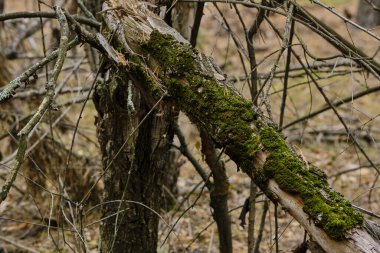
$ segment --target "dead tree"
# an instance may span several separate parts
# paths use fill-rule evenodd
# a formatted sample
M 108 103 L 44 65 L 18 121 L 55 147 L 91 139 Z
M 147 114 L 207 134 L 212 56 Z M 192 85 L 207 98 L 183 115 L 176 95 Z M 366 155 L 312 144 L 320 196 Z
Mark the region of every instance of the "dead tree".
M 226 154 L 238 165 L 273 202 L 278 203 L 306 229 L 313 240 L 326 252 L 380 252 L 380 244 L 376 230 L 352 206 L 344 197 L 330 188 L 323 172 L 305 162 L 282 137 L 277 126 L 269 119 L 251 102 L 244 99 L 210 58 L 198 52 L 178 33 L 149 10 L 151 4 L 134 0 L 109 0 L 104 3 L 101 13 L 104 17 L 100 33 L 87 31 L 80 23 L 99 29 L 100 25 L 96 20 L 71 15 L 57 6 L 51 13 L 23 13 L 12 16 L 1 15 L 0 20 L 27 16 L 57 18 L 61 27 L 60 47 L 1 89 L 0 102 L 10 99 L 21 84 L 27 81 L 34 72 L 52 60 L 57 59 L 53 72 L 46 86 L 46 94 L 37 111 L 19 134 L 19 147 L 10 169 L 11 173 L 0 191 L 0 203 L 6 198 L 25 156 L 29 135 L 52 105 L 56 83 L 68 50 L 82 42 L 87 43 L 98 50 L 102 56 L 100 73 L 106 78 L 96 85 L 94 101 L 99 114 L 97 119 L 98 135 L 103 157 L 105 184 L 105 201 L 102 206 L 104 222 L 101 227 L 100 251 L 105 252 L 156 252 L 158 211 L 160 204 L 161 185 L 166 171 L 168 152 L 172 137 L 171 126 L 173 118 L 172 109 L 181 110 Z M 304 24 L 334 45 L 343 55 L 353 57 L 357 63 L 378 79 L 380 74 L 380 65 L 334 32 L 296 4 L 286 12 L 249 2 L 243 4 L 278 12 L 291 18 L 294 9 L 296 21 Z M 68 42 L 69 32 L 74 32 L 79 36 Z M 83 4 L 82 11 L 88 13 Z
M 210 59 L 193 49 L 179 34 L 150 12 L 143 3 L 127 1 L 110 1 L 104 5 L 105 18 L 109 34 L 115 31 L 116 23 L 121 19 L 123 26 L 121 36 L 114 41 L 127 57 L 118 63 L 135 82 L 139 90 L 150 104 L 154 105 L 162 96 L 167 96 L 181 110 L 187 113 L 191 120 L 209 133 L 212 138 L 236 163 L 272 200 L 281 204 L 309 233 L 313 239 L 327 252 L 363 252 L 380 251 L 380 245 L 364 227 L 364 220 L 342 196 L 330 188 L 323 173 L 317 169 L 307 165 L 284 140 L 277 131 L 275 125 L 267 120 L 251 103 L 243 99 L 228 83 L 223 74 L 219 72 Z
M 108 71 L 109 77 L 97 86 L 94 96 L 94 101 L 98 114 L 96 122 L 98 138 L 100 143 L 103 157 L 104 182 L 105 186 L 103 198 L 103 202 L 108 203 L 102 206 L 102 217 L 109 217 L 102 222 L 100 230 L 100 252 L 155 252 L 157 248 L 159 214 L 163 208 L 164 190 L 165 186 L 174 182 L 167 182 L 176 178 L 169 175 L 177 173 L 171 162 L 171 145 L 173 138 L 173 125 L 177 118 L 176 113 L 169 104 L 157 106 L 152 108 L 148 106 L 147 102 L 134 87 L 134 81 L 125 73 L 113 68 Z

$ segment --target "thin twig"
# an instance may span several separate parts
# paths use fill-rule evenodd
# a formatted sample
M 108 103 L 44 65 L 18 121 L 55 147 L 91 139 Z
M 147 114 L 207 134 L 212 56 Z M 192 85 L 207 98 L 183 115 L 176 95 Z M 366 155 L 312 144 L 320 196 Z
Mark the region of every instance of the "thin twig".
M 80 8 L 85 14 L 87 17 L 93 20 L 97 20 L 96 19 L 94 16 L 87 8 L 84 4 L 82 0 L 75 0 L 77 4 Z
M 55 12 L 16 12 L 12 13 L 8 13 L 0 14 L 0 21 L 13 20 L 13 19 L 26 18 L 56 18 L 56 16 Z M 96 29 L 100 29 L 100 23 L 95 20 L 93 20 L 83 17 L 84 16 L 73 15 L 73 18 L 78 21 L 78 22 L 83 24 L 88 25 Z
M 254 253 L 258 253 L 259 251 L 260 246 L 262 239 L 265 226 L 266 216 L 267 213 L 269 209 L 269 201 L 267 198 L 264 202 L 261 219 L 260 224 L 259 232 L 257 237 L 256 240 L 254 249 Z
M 312 0 L 310 1 L 326 9 L 341 19 L 357 28 L 358 29 L 368 34 L 377 40 L 380 41 L 380 36 L 377 35 L 370 31 L 370 30 L 363 27 L 347 18 L 341 14 L 334 10 L 334 8 L 323 3 L 317 0 Z
M 65 15 L 60 7 L 56 7 L 55 11 L 59 22 L 61 27 L 60 47 L 58 51 L 58 55 L 54 70 L 46 86 L 47 91 L 45 97 L 41 103 L 37 111 L 25 126 L 19 133 L 20 138 L 18 151 L 16 156 L 11 167 L 11 173 L 2 187 L 0 191 L 0 205 L 4 201 L 12 185 L 16 178 L 17 173 L 20 167 L 23 162 L 25 154 L 27 147 L 27 142 L 29 134 L 39 122 L 47 110 L 51 105 L 53 101 L 54 97 L 54 91 L 57 79 L 63 65 L 68 48 L 69 44 L 68 45 L 69 29 L 68 24 Z
M 268 81 L 268 83 L 266 89 L 267 90 L 263 94 L 261 105 L 265 102 L 270 90 L 274 75 L 275 72 L 278 67 L 279 61 L 284 51 L 289 47 L 289 43 L 291 32 L 292 21 L 293 17 L 294 5 L 290 4 L 286 21 L 284 34 L 282 38 L 282 45 L 274 64 L 271 70 L 269 77 L 267 78 L 262 86 L 264 87 Z
M 347 103 L 351 102 L 357 99 L 372 93 L 380 91 L 380 86 L 374 86 L 376 87 L 369 88 L 363 91 L 357 93 L 353 95 L 351 95 L 333 103 L 332 104 L 335 108 Z M 312 118 L 328 110 L 332 109 L 332 107 L 328 104 L 327 104 L 320 109 L 310 113 L 309 114 L 295 120 L 285 125 L 282 129 L 285 129 L 290 127 L 298 123 L 300 123 L 307 120 Z
M 16 89 L 23 83 L 27 82 L 31 76 L 33 76 L 37 70 L 41 68 L 58 57 L 61 51 L 61 49 L 57 49 L 44 58 L 40 61 L 34 64 L 25 71 L 23 73 L 13 80 L 1 90 L 0 95 L 0 103 L 10 98 L 14 95 Z M 80 39 L 76 38 L 70 42 L 67 46 L 67 50 L 69 50 L 75 46 L 79 43 L 79 40 Z
M 196 9 L 194 20 L 191 32 L 190 40 L 190 44 L 194 47 L 196 46 L 197 39 L 200 25 L 201 24 L 201 20 L 203 15 L 204 3 L 198 3 Z
M 36 250 L 24 245 L 17 241 L 13 240 L 10 239 L 2 236 L 0 236 L 0 240 L 4 241 L 15 246 L 20 249 L 27 252 L 33 253 L 37 253 L 40 252 Z
M 282 101 L 280 109 L 280 116 L 279 127 L 280 129 L 283 125 L 285 113 L 286 103 L 288 87 L 289 71 L 290 67 L 291 55 L 291 50 L 294 32 L 294 24 L 295 22 L 293 18 L 291 21 L 291 24 L 289 38 L 289 42 L 287 52 L 286 64 L 285 69 L 284 85 L 283 92 Z
M 174 131 L 178 138 L 180 142 L 181 147 L 178 147 L 179 151 L 189 160 L 203 180 L 205 182 L 207 182 L 205 186 L 209 189 L 211 189 L 212 185 L 208 180 L 208 175 L 206 172 L 188 149 L 185 138 L 177 123 L 175 123 L 174 126 Z
M 279 232 L 278 216 L 278 205 L 276 202 L 274 205 L 275 224 L 275 236 L 274 241 L 275 239 L 275 245 L 276 253 L 279 253 L 279 237 L 278 230 Z
M 310 72 L 310 71 L 305 65 L 302 61 L 300 56 L 292 49 L 291 49 L 294 56 L 297 60 L 304 68 L 305 73 L 310 77 L 310 79 L 315 86 L 323 97 L 325 101 L 331 108 L 345 129 L 347 133 L 349 138 L 355 145 L 363 155 L 366 159 L 377 172 L 380 175 L 380 171 L 376 164 L 374 163 L 368 155 L 363 148 L 357 141 L 355 137 L 350 130 L 344 120 L 328 97 L 324 91 L 318 83 L 315 78 Z M 273 25 L 273 23 L 268 20 L 267 19 L 268 22 L 279 37 L 282 37 L 280 33 L 277 28 Z
M 251 179 L 250 187 L 249 206 L 249 212 L 248 231 L 248 253 L 252 253 L 254 252 L 255 242 L 255 236 L 254 238 L 255 232 L 255 227 L 256 207 L 256 201 L 255 201 L 257 193 L 257 187 L 255 183 Z

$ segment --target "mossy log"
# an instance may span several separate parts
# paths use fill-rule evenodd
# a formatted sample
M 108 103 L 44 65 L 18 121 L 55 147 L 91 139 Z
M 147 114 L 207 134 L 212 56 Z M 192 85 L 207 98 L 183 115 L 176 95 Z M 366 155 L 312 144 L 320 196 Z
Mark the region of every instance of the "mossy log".
M 276 126 L 268 122 L 254 105 L 245 99 L 228 83 L 225 75 L 213 64 L 211 59 L 193 49 L 180 35 L 148 10 L 145 4 L 133 0 L 109 0 L 103 5 L 104 16 L 103 35 L 108 38 L 113 34 L 118 34 L 111 42 L 119 59 L 116 67 L 121 71 L 125 71 L 148 101 L 153 104 L 164 95 L 166 103 L 172 103 L 188 115 L 191 121 L 207 131 L 214 141 L 272 200 L 281 204 L 308 232 L 313 239 L 327 252 L 380 252 L 380 244 L 363 226 L 364 219 L 343 196 L 330 188 L 323 172 L 305 163 L 293 150 L 276 130 Z

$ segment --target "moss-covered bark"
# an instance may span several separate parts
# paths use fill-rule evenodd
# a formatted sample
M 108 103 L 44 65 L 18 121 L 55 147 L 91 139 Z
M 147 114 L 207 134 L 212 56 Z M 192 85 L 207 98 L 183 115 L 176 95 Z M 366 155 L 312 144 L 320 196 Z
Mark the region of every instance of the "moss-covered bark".
M 261 142 L 263 146 L 269 153 L 264 166 L 264 172 L 267 177 L 272 178 L 279 184 L 281 189 L 289 193 L 297 195 L 301 197 L 304 203 L 304 211 L 312 217 L 316 225 L 321 227 L 332 239 L 340 240 L 344 238 L 345 232 L 363 222 L 363 216 L 355 211 L 353 209 L 350 203 L 344 199 L 341 195 L 330 188 L 326 180 L 312 169 L 307 167 L 290 149 L 283 139 L 273 128 L 265 127 L 260 132 Z
M 156 31 L 153 31 L 149 40 L 146 44 L 142 45 L 142 49 L 157 62 L 160 67 L 162 81 L 181 110 L 185 111 L 192 121 L 207 129 L 220 146 L 225 148 L 227 153 L 242 167 L 246 167 L 253 168 L 255 154 L 259 147 L 259 136 L 252 131 L 252 125 L 255 117 L 252 103 L 238 96 L 232 91 L 226 87 L 219 84 L 213 75 L 212 68 L 207 61 L 203 60 L 200 66 L 198 57 L 201 56 L 189 46 L 191 45 L 177 43 L 170 35 L 163 35 Z
M 330 188 L 326 180 L 315 170 L 304 164 L 302 160 L 293 153 L 284 140 L 273 127 L 269 126 L 255 114 L 252 103 L 243 99 L 230 89 L 222 82 L 214 77 L 212 67 L 208 60 L 189 46 L 178 42 L 169 35 L 163 35 L 154 30 L 150 35 L 150 39 L 140 47 L 149 61 L 150 67 L 156 70 L 162 83 L 179 108 L 185 112 L 195 124 L 207 130 L 214 140 L 236 163 L 240 167 L 264 190 L 269 179 L 274 179 L 284 191 L 300 197 L 304 204 L 304 210 L 317 226 L 321 227 L 332 239 L 339 240 L 344 239 L 347 231 L 363 223 L 363 218 L 341 195 Z M 268 154 L 263 168 L 255 168 L 256 153 L 260 150 Z

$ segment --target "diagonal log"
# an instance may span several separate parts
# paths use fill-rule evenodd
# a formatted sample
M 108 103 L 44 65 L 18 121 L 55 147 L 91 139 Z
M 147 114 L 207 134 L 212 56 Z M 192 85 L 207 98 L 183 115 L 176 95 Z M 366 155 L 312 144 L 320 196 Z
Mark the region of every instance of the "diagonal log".
M 226 154 L 262 189 L 271 200 L 279 203 L 306 229 L 313 239 L 327 252 L 380 252 L 380 243 L 364 227 L 364 219 L 343 196 L 330 188 L 323 172 L 307 164 L 298 156 L 277 131 L 277 127 L 266 119 L 252 103 L 244 99 L 228 82 L 226 77 L 213 63 L 211 59 L 191 48 L 190 44 L 171 28 L 147 9 L 146 4 L 133 0 L 107 0 L 103 7 L 105 25 L 102 30 L 103 36 L 108 37 L 112 34 L 118 34 L 117 38 L 112 41 L 113 47 L 123 51 L 119 58 L 126 57 L 126 61 L 122 60 L 114 67 L 124 72 L 134 81 L 137 87 L 152 104 L 164 94 L 168 94 L 166 101 L 174 104 L 187 115 L 199 127 L 204 129 L 218 146 L 224 149 Z

